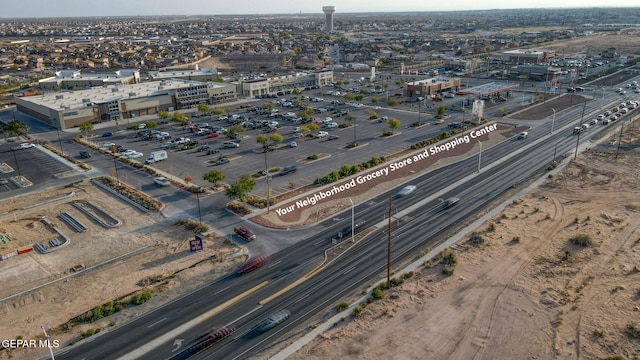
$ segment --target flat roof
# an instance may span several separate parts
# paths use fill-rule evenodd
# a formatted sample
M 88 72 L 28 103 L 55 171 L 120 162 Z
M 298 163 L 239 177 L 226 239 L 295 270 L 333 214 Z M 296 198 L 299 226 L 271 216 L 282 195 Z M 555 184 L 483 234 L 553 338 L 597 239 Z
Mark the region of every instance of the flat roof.
M 485 96 L 500 92 L 506 91 L 520 86 L 517 83 L 512 85 L 500 83 L 491 82 L 491 83 L 484 84 L 477 86 L 472 87 L 467 89 L 458 91 L 457 94 L 466 95 L 472 95 Z
M 53 92 L 37 96 L 22 97 L 21 99 L 29 102 L 55 110 L 80 108 L 86 104 L 101 103 L 105 103 L 122 99 L 131 99 L 162 95 L 168 94 L 172 90 L 191 87 L 195 85 L 205 85 L 209 87 L 236 87 L 231 84 L 209 82 L 205 83 L 201 82 L 175 79 L 165 80 L 145 83 L 98 87 L 90 89 L 77 91 Z
M 454 78 L 442 77 L 434 77 L 432 78 L 431 78 L 419 80 L 412 82 L 407 83 L 407 85 L 419 86 L 422 85 L 432 85 L 452 81 L 454 80 Z

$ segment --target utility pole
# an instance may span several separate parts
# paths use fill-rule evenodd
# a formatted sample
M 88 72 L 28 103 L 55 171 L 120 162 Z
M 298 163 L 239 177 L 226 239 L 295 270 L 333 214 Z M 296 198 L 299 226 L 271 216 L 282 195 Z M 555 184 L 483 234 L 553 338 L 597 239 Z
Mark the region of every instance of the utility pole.
M 586 107 L 586 100 L 583 104 L 583 108 L 579 126 L 580 130 L 578 131 L 575 151 L 574 156 L 574 160 L 577 158 L 578 148 L 580 137 L 582 131 L 582 127 L 584 116 L 585 111 Z
M 51 358 L 51 360 L 55 360 L 54 355 L 52 349 L 50 337 L 46 332 L 46 331 L 43 325 L 41 328 L 45 336 L 45 338 L 47 341 L 47 346 L 49 350 Z
M 391 226 L 392 212 L 391 214 L 392 206 L 392 198 L 389 198 L 388 220 L 388 236 L 387 243 L 388 247 L 387 256 L 387 288 L 390 288 L 390 275 L 391 269 L 390 271 L 391 255 Z
M 619 158 L 618 157 L 620 147 L 621 143 L 621 137 L 622 139 L 624 125 L 622 125 L 620 129 L 619 139 L 616 151 L 615 159 Z

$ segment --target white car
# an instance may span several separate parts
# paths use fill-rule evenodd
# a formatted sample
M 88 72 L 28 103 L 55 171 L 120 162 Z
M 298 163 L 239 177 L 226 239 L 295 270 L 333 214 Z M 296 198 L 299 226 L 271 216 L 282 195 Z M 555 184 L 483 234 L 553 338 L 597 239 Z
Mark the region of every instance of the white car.
M 414 191 L 417 187 L 413 185 L 408 185 L 398 192 L 397 197 L 403 197 L 408 195 Z
M 331 129 L 339 127 L 337 126 L 339 125 L 335 122 L 325 123 L 326 128 Z
M 105 148 L 109 149 L 114 146 L 115 146 L 115 143 L 111 142 L 106 142 L 102 144 L 101 148 Z
M 26 149 L 30 148 L 35 147 L 35 144 L 31 143 L 22 143 L 15 149 L 23 150 L 21 149 Z
M 122 156 L 124 156 L 130 158 L 135 158 L 142 157 L 144 153 L 133 150 L 127 150 L 119 154 Z
M 318 139 L 319 138 L 325 137 L 329 135 L 329 133 L 325 131 L 320 131 L 315 135 Z
M 291 136 L 295 139 L 297 139 L 303 137 L 303 134 L 301 133 L 295 133 Z
M 291 141 L 289 144 L 290 147 L 297 147 L 297 142 L 295 141 Z

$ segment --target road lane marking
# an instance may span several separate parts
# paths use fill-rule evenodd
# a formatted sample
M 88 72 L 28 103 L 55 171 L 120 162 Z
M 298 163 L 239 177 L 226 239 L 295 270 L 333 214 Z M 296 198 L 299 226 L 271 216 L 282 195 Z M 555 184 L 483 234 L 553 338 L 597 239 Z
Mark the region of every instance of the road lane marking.
M 154 323 L 149 325 L 148 328 L 150 328 L 166 320 L 167 319 L 166 317 Z
M 258 302 L 260 305 L 264 305 L 269 302 L 299 285 L 315 275 L 320 272 L 324 268 L 318 267 L 309 273 L 284 288 L 278 291 L 272 295 Z
M 228 289 L 230 288 L 228 287 L 226 287 L 214 293 L 214 295 L 216 295 L 222 292 L 227 290 Z
M 348 269 L 342 273 L 344 275 L 352 271 L 353 269 L 354 271 L 356 267 L 354 266 Z
M 277 265 L 278 264 L 282 262 L 282 260 L 280 260 L 268 266 L 268 268 L 270 268 Z
M 267 285 L 270 282 L 266 281 L 242 293 L 220 305 L 172 330 L 153 340 L 148 343 L 141 346 L 137 349 L 126 354 L 118 358 L 117 360 L 132 360 L 140 358 L 149 352 L 159 347 L 165 343 L 169 342 L 177 336 L 224 310 L 236 302 L 246 297 Z

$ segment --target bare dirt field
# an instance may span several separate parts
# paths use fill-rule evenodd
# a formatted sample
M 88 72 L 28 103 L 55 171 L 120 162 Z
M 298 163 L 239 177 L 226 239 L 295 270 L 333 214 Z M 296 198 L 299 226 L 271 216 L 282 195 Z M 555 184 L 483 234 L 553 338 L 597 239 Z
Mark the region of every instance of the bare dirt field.
M 453 275 L 444 275 L 442 262 L 431 262 L 412 278 L 384 293 L 384 297 L 366 306 L 360 316 L 340 323 L 293 355 L 290 359 L 500 359 L 603 359 L 617 354 L 626 359 L 640 359 L 640 186 L 639 155 L 630 151 L 615 159 L 610 146 L 604 145 L 581 155 L 555 176 L 512 203 L 498 215 L 473 231 L 485 240 L 471 245 L 469 233 L 452 251 L 456 259 Z M 638 148 L 640 131 L 631 127 L 623 135 L 626 148 Z M 586 235 L 591 240 L 585 247 L 570 241 L 578 235 Z
M 70 187 L 50 190 L 0 202 L 0 232 L 12 237 L 8 243 L 0 245 L 0 250 L 18 248 L 38 242 L 46 243 L 57 236 L 40 221 L 44 217 L 70 238 L 70 244 L 51 253 L 43 254 L 35 251 L 15 256 L 0 262 L 0 298 L 4 298 L 74 273 L 69 268 L 82 264 L 86 271 L 25 294 L 0 301 L 0 339 L 32 339 L 41 334 L 40 326 L 45 326 L 52 337 L 64 344 L 78 339 L 84 330 L 106 328 L 163 303 L 227 272 L 244 259 L 239 249 L 220 237 L 212 236 L 204 239 L 204 251 L 193 253 L 189 251 L 188 240 L 193 239 L 193 234 L 165 219 L 158 213 L 143 214 L 126 204 L 85 181 Z M 77 325 L 67 332 L 56 329 L 71 319 L 107 301 L 121 299 L 141 289 L 158 290 L 143 283 L 145 279 L 169 277 L 179 271 L 178 275 L 174 278 L 146 304 L 127 309 L 104 320 L 84 325 Z M 118 228 L 105 229 L 85 216 L 70 204 L 75 201 L 89 201 L 122 222 Z M 76 233 L 56 216 L 66 211 L 88 228 L 84 233 Z M 95 269 L 89 268 L 136 250 L 140 251 L 120 260 L 108 263 Z M 35 358 L 34 354 L 22 352 L 11 354 L 17 358 Z M 10 353 L 1 351 L 0 358 L 6 358 Z

